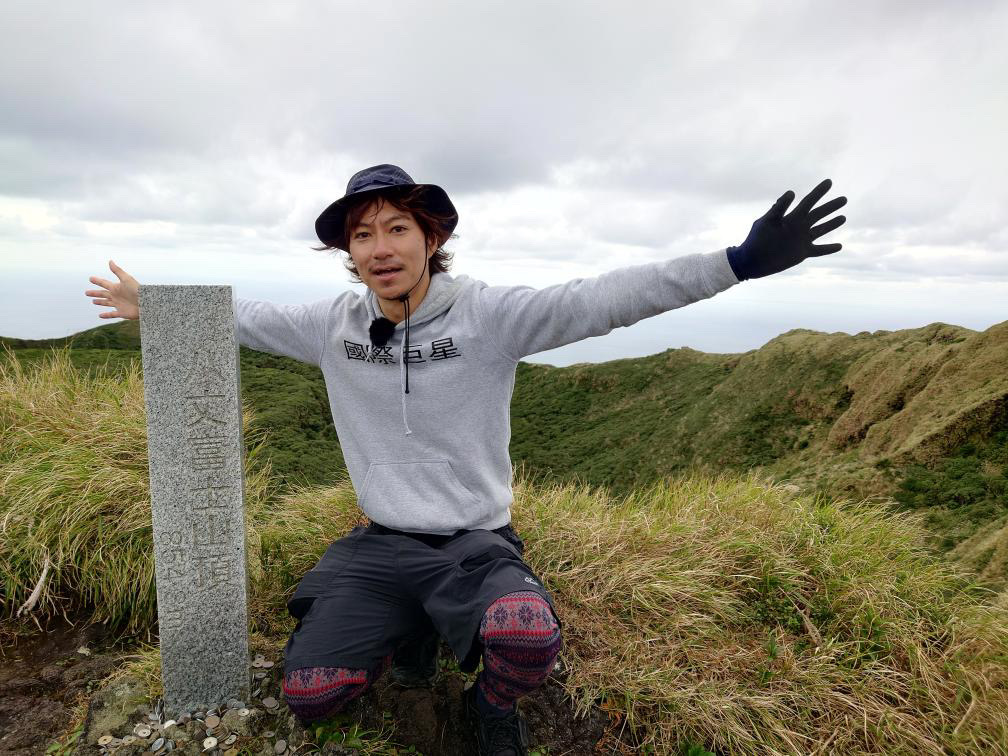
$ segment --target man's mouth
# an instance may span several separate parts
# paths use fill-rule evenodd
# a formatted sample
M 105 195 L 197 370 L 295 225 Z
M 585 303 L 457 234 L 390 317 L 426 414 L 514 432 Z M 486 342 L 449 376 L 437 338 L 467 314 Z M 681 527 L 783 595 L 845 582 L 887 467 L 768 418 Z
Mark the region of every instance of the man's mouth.
M 377 268 L 372 272 L 379 280 L 384 281 L 391 280 L 402 268 L 391 266 L 385 267 Z

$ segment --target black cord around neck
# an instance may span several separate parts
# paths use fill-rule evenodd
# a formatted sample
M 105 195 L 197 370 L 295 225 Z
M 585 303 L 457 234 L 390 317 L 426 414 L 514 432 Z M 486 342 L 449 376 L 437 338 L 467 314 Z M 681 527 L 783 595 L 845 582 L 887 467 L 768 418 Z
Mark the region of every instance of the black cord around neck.
M 428 261 L 425 257 L 425 262 L 419 279 L 409 290 L 395 299 L 404 304 L 405 312 L 405 328 L 403 357 L 405 372 L 405 382 L 404 393 L 409 394 L 408 374 L 409 334 L 410 319 L 409 296 L 422 280 L 428 265 Z M 386 317 L 382 316 L 373 320 L 369 328 L 369 334 L 373 345 L 380 346 L 386 345 L 394 332 L 395 324 Z

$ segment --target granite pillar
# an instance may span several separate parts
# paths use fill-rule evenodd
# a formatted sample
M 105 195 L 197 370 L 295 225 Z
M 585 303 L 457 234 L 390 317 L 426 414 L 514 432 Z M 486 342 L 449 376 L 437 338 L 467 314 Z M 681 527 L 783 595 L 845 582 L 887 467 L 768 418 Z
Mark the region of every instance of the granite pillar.
M 219 706 L 232 699 L 249 700 L 249 662 L 244 504 L 243 446 L 238 358 L 232 290 L 230 286 L 186 285 L 141 285 L 139 291 L 141 340 L 161 655 L 165 710 L 170 715 Z

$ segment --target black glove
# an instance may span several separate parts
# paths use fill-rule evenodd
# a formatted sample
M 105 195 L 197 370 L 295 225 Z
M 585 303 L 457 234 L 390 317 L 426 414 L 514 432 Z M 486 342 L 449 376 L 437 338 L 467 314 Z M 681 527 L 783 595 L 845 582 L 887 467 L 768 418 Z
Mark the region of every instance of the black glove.
M 785 217 L 784 212 L 794 199 L 794 192 L 790 190 L 780 197 L 767 213 L 755 221 L 748 236 L 740 246 L 727 248 L 729 263 L 738 279 L 759 278 L 779 272 L 798 264 L 809 256 L 820 256 L 840 251 L 842 244 L 813 245 L 812 241 L 845 223 L 845 216 L 839 216 L 813 228 L 813 224 L 846 204 L 846 197 L 841 196 L 816 209 L 812 207 L 831 188 L 831 179 L 826 179 L 816 187 Z

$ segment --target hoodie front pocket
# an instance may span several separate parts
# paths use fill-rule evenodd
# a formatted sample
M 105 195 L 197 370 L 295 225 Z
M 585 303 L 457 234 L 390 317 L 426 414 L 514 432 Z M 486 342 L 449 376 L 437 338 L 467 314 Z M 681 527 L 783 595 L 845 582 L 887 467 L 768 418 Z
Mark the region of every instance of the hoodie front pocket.
M 361 509 L 376 522 L 391 528 L 416 531 L 461 529 L 472 521 L 475 509 L 479 507 L 479 499 L 459 481 L 448 459 L 415 461 L 371 463 L 358 502 Z

